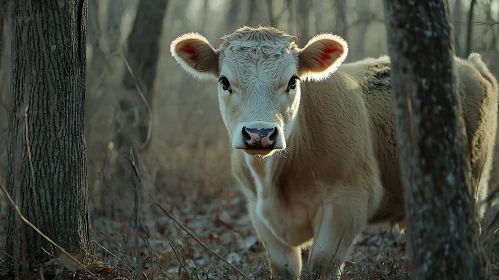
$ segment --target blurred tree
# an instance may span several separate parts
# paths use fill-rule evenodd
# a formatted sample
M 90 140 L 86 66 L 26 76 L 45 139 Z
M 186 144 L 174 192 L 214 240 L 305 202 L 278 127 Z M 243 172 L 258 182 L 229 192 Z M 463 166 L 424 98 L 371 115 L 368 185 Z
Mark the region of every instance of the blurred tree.
M 273 8 L 272 1 L 266 1 L 268 13 L 269 21 L 269 25 L 273 27 L 276 27 L 276 23 L 277 25 L 273 12 Z
M 309 26 L 309 18 L 310 8 L 311 2 L 307 1 L 300 1 L 299 4 L 299 10 L 297 14 L 298 18 L 297 19 L 297 24 L 299 27 L 299 31 L 298 36 L 301 37 L 303 42 L 307 42 L 309 39 L 309 34 L 308 30 Z
M 447 0 L 419 1 L 385 0 L 385 14 L 387 26 L 389 51 L 392 61 L 392 81 L 397 131 L 397 140 L 402 169 L 407 220 L 407 230 L 406 234 L 414 279 L 484 279 L 480 267 L 480 258 L 477 250 L 478 238 L 476 213 L 471 190 L 469 156 L 466 148 L 466 139 L 460 101 L 455 89 L 455 84 L 452 35 L 448 14 Z
M 2 53 L 5 45 L 6 40 L 7 26 L 9 13 L 8 12 L 10 4 L 10 1 L 6 0 L 0 0 L 0 54 L 3 54 Z M 0 60 L 1 59 L 1 55 L 0 56 Z M 0 61 L 1 64 L 1 60 Z
M 470 10 L 469 8 L 467 27 L 466 40 L 465 51 L 462 56 L 465 57 L 469 56 L 471 52 L 472 45 L 472 41 L 471 37 L 472 37 L 474 9 L 475 8 L 476 0 L 471 0 L 470 5 Z
M 154 83 L 156 79 L 157 69 L 157 63 L 159 59 L 161 38 L 168 0 L 149 0 L 147 1 L 139 1 L 137 11 L 131 32 L 127 40 L 128 45 L 126 58 L 144 95 L 145 100 L 150 108 L 153 108 L 154 90 Z M 139 140 L 143 143 L 148 142 L 149 122 L 143 121 L 152 117 L 146 109 L 146 108 L 139 110 L 140 117 L 139 128 Z M 136 90 L 135 80 L 131 75 L 129 71 L 126 71 L 123 81 L 125 88 L 129 90 Z M 135 105 L 130 103 L 130 99 L 124 98 L 120 100 L 120 106 L 122 111 L 130 111 Z M 122 141 L 118 141 L 118 147 L 122 145 Z M 143 99 L 139 101 L 143 103 Z M 124 125 L 130 125 L 129 123 Z
M 323 29 L 322 30 L 321 24 L 321 20 L 322 16 L 321 7 L 322 1 L 317 0 L 313 0 L 314 16 L 314 33 L 317 34 L 321 33 Z
M 347 41 L 348 41 L 348 27 L 347 16 L 348 14 L 347 9 L 347 5 L 346 0 L 337 0 L 335 1 L 336 23 L 336 28 L 335 33 L 337 34 Z M 363 5 L 367 6 L 365 2 Z
M 460 41 L 461 35 L 461 27 L 462 23 L 461 19 L 462 13 L 462 0 L 456 0 L 454 4 L 454 7 L 452 15 L 454 30 L 453 34 L 455 45 L 455 51 L 457 55 L 462 54 L 461 39 Z
M 295 0 L 286 0 L 287 9 L 289 14 L 288 27 L 288 33 L 292 34 L 296 36 L 300 36 L 301 35 L 297 34 L 297 19 L 296 21 L 297 16 L 296 5 Z
M 230 1 L 230 5 L 228 13 L 228 18 L 231 19 L 237 19 L 238 17 L 241 5 L 240 5 L 242 1 Z M 227 32 L 225 33 L 232 33 L 235 29 L 239 27 L 238 24 L 239 23 L 235 20 L 227 20 Z
M 210 5 L 209 0 L 204 0 L 203 4 L 202 15 L 202 21 L 203 31 L 206 31 L 209 27 L 208 23 L 209 19 L 209 9 Z
M 251 0 L 253 1 L 249 1 L 248 17 L 248 21 L 249 25 L 251 25 L 255 26 L 259 24 L 259 20 L 258 5 L 257 0 Z
M 93 255 L 91 244 L 92 236 L 89 211 L 89 199 L 87 181 L 86 152 L 84 119 L 87 1 L 81 0 L 55 1 L 38 1 L 11 1 L 12 43 L 12 62 L 11 105 L 8 141 L 8 162 L 7 187 L 25 217 L 53 240 L 68 251 L 84 257 L 84 261 Z M 9 205 L 8 212 L 6 252 L 13 256 L 16 270 L 26 269 L 30 266 L 39 264 L 50 256 L 45 252 L 55 253 L 51 245 L 39 236 L 35 231 L 20 220 L 13 207 Z

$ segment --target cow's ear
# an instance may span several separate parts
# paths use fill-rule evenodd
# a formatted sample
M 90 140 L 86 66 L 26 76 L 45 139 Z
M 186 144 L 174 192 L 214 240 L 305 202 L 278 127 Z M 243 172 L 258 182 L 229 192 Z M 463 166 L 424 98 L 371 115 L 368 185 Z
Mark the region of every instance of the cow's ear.
M 316 81 L 322 80 L 328 77 L 335 72 L 347 56 L 348 50 L 348 46 L 345 40 L 338 36 L 330 34 L 320 34 L 311 39 L 304 48 L 299 51 L 298 75 L 303 79 L 306 79 Z
M 209 80 L 218 79 L 219 72 L 218 59 L 218 53 L 209 43 L 205 37 L 197 33 L 189 33 L 183 35 L 172 41 L 170 48 L 171 54 L 182 67 L 185 70 L 196 78 L 203 80 Z

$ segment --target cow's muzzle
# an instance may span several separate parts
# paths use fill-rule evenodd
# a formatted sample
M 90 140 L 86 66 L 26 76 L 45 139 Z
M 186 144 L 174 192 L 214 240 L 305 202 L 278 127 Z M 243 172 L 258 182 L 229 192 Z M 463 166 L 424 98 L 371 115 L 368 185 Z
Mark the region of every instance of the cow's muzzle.
M 278 131 L 276 127 L 272 128 L 257 128 L 243 127 L 242 130 L 243 140 L 245 145 L 247 149 L 273 149 L 275 145 L 278 134 Z
M 269 122 L 249 122 L 247 123 L 240 123 L 233 134 L 233 148 L 246 150 L 245 151 L 250 154 L 257 154 L 264 155 L 269 153 L 273 150 L 285 149 L 285 139 L 282 130 L 277 123 Z

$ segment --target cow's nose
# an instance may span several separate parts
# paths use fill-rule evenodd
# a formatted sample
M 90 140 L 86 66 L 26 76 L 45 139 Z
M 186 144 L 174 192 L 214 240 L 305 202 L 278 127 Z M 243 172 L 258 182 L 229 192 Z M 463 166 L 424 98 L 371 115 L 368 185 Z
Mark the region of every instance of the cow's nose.
M 243 136 L 243 140 L 245 144 L 247 149 L 273 149 L 277 138 L 278 132 L 277 128 L 260 128 L 262 129 L 255 128 L 243 127 L 242 132 Z

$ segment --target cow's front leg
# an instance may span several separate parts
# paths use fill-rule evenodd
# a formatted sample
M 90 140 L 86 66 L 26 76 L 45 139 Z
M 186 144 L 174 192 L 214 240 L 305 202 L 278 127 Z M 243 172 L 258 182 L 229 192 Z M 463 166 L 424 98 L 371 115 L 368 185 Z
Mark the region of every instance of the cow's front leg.
M 301 253 L 301 249 L 298 247 L 291 247 L 277 239 L 260 218 L 256 214 L 256 208 L 250 203 L 249 207 L 250 217 L 254 226 L 258 233 L 266 249 L 270 259 L 270 270 L 272 275 L 272 279 L 297 279 L 301 271 L 302 266 Z
M 316 215 L 313 220 L 314 234 L 315 239 L 310 254 L 306 279 L 335 279 L 340 270 L 340 266 L 345 260 L 351 248 L 352 243 L 366 224 L 367 218 L 367 195 L 356 193 L 355 197 L 346 197 L 333 203 L 325 204 L 319 207 Z

